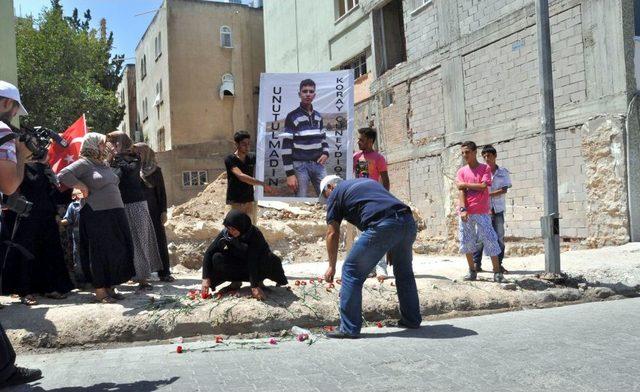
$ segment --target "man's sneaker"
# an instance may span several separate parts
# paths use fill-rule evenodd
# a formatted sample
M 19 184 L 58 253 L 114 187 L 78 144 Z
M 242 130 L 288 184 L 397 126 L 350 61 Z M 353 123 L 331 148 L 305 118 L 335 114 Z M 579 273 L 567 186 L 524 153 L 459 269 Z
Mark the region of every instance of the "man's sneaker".
M 42 378 L 42 372 L 38 369 L 31 369 L 20 367 L 16 367 L 15 371 L 4 383 L 0 383 L 0 387 L 6 387 L 20 385 L 32 382 Z
M 339 331 L 335 331 L 333 332 L 329 332 L 325 334 L 326 337 L 330 339 L 359 339 L 359 335 L 353 335 L 349 334 Z
M 407 322 L 402 319 L 400 319 L 397 321 L 397 325 L 399 328 L 418 329 L 420 328 L 420 324 L 417 325 L 413 325 Z
M 477 278 L 477 272 L 473 270 L 469 270 L 467 275 L 464 276 L 463 280 L 466 281 L 475 281 Z
M 499 283 L 503 283 L 506 281 L 502 273 L 500 272 L 496 273 L 494 273 L 494 277 L 493 278 L 494 282 Z

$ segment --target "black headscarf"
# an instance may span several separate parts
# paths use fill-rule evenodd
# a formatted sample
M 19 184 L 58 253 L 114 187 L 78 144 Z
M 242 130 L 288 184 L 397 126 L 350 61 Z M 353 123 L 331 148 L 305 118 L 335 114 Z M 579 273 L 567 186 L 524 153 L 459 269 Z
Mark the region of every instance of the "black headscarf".
M 226 227 L 232 227 L 238 230 L 242 236 L 250 231 L 252 227 L 252 223 L 250 217 L 244 213 L 240 211 L 236 210 L 231 210 L 226 216 L 222 224 Z

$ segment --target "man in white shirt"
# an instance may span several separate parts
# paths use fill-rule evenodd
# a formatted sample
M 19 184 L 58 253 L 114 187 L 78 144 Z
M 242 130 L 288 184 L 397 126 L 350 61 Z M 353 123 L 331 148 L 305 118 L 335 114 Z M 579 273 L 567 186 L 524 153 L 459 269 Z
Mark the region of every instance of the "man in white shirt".
M 31 154 L 24 144 L 14 139 L 12 131 L 7 124 L 17 115 L 27 115 L 26 111 L 22 105 L 18 89 L 12 84 L 0 80 L 0 193 L 13 194 L 23 181 L 25 163 Z M 15 360 L 16 356 L 12 346 L 4 330 L 0 324 L 0 389 L 11 386 L 23 384 L 42 378 L 41 371 L 36 369 L 29 369 L 15 366 Z M 4 266 L 4 260 L 0 258 L 0 268 Z M 0 269 L 0 279 L 3 273 Z
M 502 252 L 498 256 L 502 274 L 507 272 L 502 265 L 505 247 L 504 238 L 505 234 L 504 225 L 504 215 L 506 207 L 506 194 L 508 190 L 512 185 L 508 169 L 496 165 L 497 151 L 492 145 L 487 145 L 483 147 L 481 154 L 484 160 L 491 169 L 492 175 L 492 182 L 490 188 L 490 197 L 492 225 L 498 237 L 498 241 Z M 473 257 L 476 267 L 476 271 L 482 271 L 481 266 L 483 247 L 481 243 Z

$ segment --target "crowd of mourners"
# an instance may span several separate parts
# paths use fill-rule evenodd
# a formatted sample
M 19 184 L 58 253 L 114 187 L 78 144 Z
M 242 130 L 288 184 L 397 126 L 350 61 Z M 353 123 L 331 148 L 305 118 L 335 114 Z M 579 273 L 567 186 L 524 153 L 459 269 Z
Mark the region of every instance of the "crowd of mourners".
M 2 211 L 2 255 L 6 255 L 4 271 L 2 275 L 2 294 L 18 296 L 25 305 L 38 304 L 38 296 L 64 300 L 72 289 L 91 286 L 95 291 L 94 301 L 102 303 L 112 303 L 124 298 L 114 287 L 129 281 L 136 282 L 138 290 L 152 290 L 149 280 L 154 271 L 162 281 L 172 281 L 164 225 L 167 208 L 164 180 L 152 149 L 144 143 L 134 143 L 124 132 L 113 132 L 106 135 L 90 132 L 84 136 L 79 159 L 64 168 L 56 175 L 52 172 L 46 156 L 40 161 L 26 163 L 24 178 L 17 191 L 34 205 L 28 216 L 19 216 L 9 208 Z

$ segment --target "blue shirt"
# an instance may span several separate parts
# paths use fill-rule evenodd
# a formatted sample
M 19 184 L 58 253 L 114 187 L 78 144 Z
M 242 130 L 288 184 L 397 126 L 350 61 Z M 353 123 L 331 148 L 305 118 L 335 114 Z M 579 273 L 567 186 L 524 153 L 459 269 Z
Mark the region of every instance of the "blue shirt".
M 75 230 L 75 229 L 79 229 L 79 214 L 81 207 L 80 201 L 72 201 L 69 205 L 65 214 L 63 218 L 68 221 L 71 228 Z
M 404 204 L 389 192 L 378 182 L 371 179 L 358 178 L 356 179 L 346 180 L 338 184 L 329 197 L 327 201 L 327 212 L 326 219 L 327 223 L 336 222 L 341 223 L 343 219 L 356 226 L 359 230 L 363 231 L 370 226 L 374 226 L 397 211 L 406 210 L 410 208 Z

